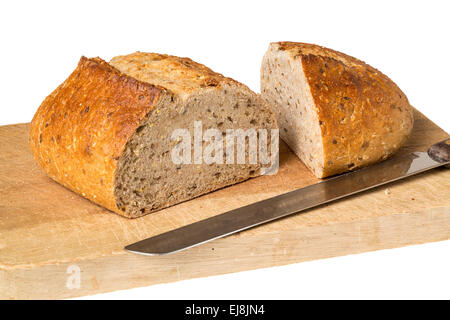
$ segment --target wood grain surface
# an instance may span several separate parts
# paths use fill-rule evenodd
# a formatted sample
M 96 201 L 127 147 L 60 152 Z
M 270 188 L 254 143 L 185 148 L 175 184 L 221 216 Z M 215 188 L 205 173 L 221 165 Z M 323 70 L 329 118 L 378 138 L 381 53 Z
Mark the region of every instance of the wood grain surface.
M 236 208 L 308 185 L 318 181 L 285 145 L 281 143 L 280 168 L 277 175 L 259 177 L 134 220 L 123 218 L 100 207 L 70 191 L 48 178 L 32 159 L 28 144 L 28 124 L 0 126 L 0 299 L 36 299 L 66 298 L 154 284 L 260 268 L 368 251 L 450 239 L 450 169 L 441 168 L 329 204 L 181 252 L 164 256 L 147 257 L 125 252 L 122 248 L 128 244 Z M 432 144 L 447 137 L 446 133 L 416 111 L 414 131 L 407 145 L 400 150 L 399 154 L 426 149 Z M 79 285 L 73 286 L 73 270 L 79 273 Z

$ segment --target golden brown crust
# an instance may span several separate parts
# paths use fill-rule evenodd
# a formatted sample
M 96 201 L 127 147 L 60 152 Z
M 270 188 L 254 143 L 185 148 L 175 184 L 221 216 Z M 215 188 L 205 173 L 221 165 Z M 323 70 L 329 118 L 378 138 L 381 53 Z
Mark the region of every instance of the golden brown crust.
M 358 168 L 389 157 L 406 141 L 413 127 L 413 110 L 404 94 L 396 84 L 378 70 L 355 58 L 336 51 L 315 45 L 290 42 L 281 42 L 272 45 L 277 45 L 279 50 L 287 50 L 293 59 L 301 59 L 304 72 L 310 86 L 310 90 L 316 106 L 322 134 L 324 153 L 324 168 L 323 177 Z
M 99 58 L 88 59 L 82 56 L 76 69 L 59 87 L 46 98 L 37 111 L 31 123 L 30 134 L 30 146 L 35 159 L 51 178 L 89 199 L 111 210 L 123 214 L 117 207 L 114 195 L 114 178 L 119 158 L 128 140 L 141 121 L 157 102 L 164 89 L 137 80 L 122 73 Z
M 168 89 L 181 97 L 187 93 L 209 87 L 215 87 L 224 82 L 238 84 L 245 87 L 246 86 L 230 78 L 224 76 L 211 70 L 211 69 L 188 58 L 174 56 L 163 54 L 136 52 L 122 56 L 117 56 L 110 60 L 110 64 L 126 74 L 138 80 L 158 85 Z

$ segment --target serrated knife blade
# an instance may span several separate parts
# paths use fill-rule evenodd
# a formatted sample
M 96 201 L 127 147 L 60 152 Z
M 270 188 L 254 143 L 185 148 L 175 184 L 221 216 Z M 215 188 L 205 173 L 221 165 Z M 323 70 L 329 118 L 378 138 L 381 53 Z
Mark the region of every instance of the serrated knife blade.
M 304 211 L 308 209 L 349 196 L 438 167 L 450 164 L 450 138 L 430 147 L 427 152 L 416 152 L 392 158 L 371 166 L 324 180 L 318 183 L 283 194 L 252 204 L 175 229 L 126 246 L 125 250 L 138 254 L 149 255 L 160 255 L 178 252 L 195 246 L 281 218 Z

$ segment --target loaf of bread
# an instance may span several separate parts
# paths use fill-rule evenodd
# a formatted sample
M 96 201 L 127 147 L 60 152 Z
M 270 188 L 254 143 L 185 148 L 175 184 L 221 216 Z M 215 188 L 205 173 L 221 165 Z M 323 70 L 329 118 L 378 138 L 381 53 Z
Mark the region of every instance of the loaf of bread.
M 189 59 L 159 54 L 139 53 L 116 57 L 108 63 L 99 58 L 82 58 L 73 73 L 53 92 L 42 103 L 31 122 L 30 137 L 31 150 L 36 161 L 51 178 L 86 198 L 123 216 L 135 218 L 258 175 L 261 171 L 262 163 L 226 164 L 193 161 L 189 164 L 174 162 L 171 153 L 173 146 L 179 143 L 172 135 L 175 129 L 187 128 L 192 137 L 195 122 L 201 123 L 201 129 L 217 128 L 223 136 L 227 129 L 277 129 L 275 117 L 263 100 L 243 84 L 214 72 L 210 69 Z
M 280 136 L 317 177 L 322 178 L 365 166 L 387 158 L 402 146 L 409 136 L 413 126 L 413 110 L 403 92 L 386 76 L 376 69 L 357 59 L 336 51 L 312 44 L 288 42 L 271 43 L 263 59 L 261 69 L 261 95 L 268 102 L 275 114 L 280 128 Z

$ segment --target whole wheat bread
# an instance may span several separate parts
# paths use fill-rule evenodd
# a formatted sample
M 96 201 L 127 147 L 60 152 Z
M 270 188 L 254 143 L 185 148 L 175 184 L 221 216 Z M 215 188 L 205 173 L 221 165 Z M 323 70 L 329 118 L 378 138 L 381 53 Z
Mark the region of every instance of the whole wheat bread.
M 413 127 L 413 110 L 403 92 L 386 76 L 376 69 L 357 59 L 336 51 L 312 44 L 289 42 L 271 43 L 263 59 L 261 69 L 261 95 L 271 106 L 277 118 L 281 137 L 316 176 L 321 178 L 362 167 L 387 158 L 402 146 L 407 139 Z
M 175 164 L 171 158 L 171 148 L 178 142 L 171 139 L 172 130 L 185 127 L 192 133 L 194 121 L 202 121 L 203 129 L 216 128 L 225 133 L 227 129 L 239 128 L 272 129 L 277 128 L 276 120 L 266 103 L 257 95 L 244 85 L 214 72 L 208 68 L 189 59 L 160 54 L 138 53 L 116 57 L 108 63 L 99 58 L 90 59 L 82 57 L 75 71 L 53 92 L 45 99 L 32 120 L 30 134 L 31 149 L 36 160 L 51 178 L 96 203 L 124 216 L 134 218 L 261 174 L 261 163 L 253 164 Z

